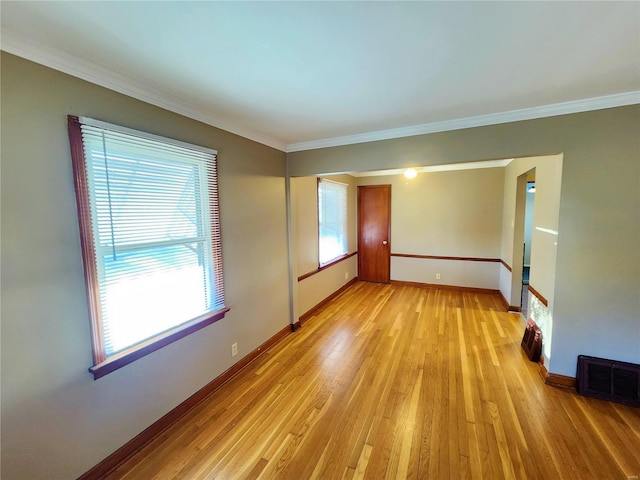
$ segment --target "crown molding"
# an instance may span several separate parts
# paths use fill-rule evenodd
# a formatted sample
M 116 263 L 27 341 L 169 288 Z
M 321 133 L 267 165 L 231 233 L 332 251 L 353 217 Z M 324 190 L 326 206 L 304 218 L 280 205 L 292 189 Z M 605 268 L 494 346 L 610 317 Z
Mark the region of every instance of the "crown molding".
M 640 90 L 629 92 L 560 103 L 464 118 L 385 130 L 364 133 L 291 144 L 287 146 L 287 153 L 383 140 L 448 131 L 506 123 L 603 109 L 631 105 L 640 103 Z
M 640 103 L 640 90 L 617 94 L 497 113 L 378 131 L 289 144 L 249 128 L 236 125 L 193 104 L 185 102 L 172 95 L 96 64 L 41 44 L 10 30 L 2 29 L 0 49 L 9 53 L 137 99 L 282 151 L 287 153 L 419 135 L 526 120 L 636 104 Z
M 286 143 L 248 128 L 235 125 L 203 109 L 196 105 L 185 102 L 167 93 L 126 76 L 105 68 L 92 62 L 87 61 L 41 44 L 10 30 L 2 29 L 0 49 L 9 53 L 117 92 L 190 118 L 282 151 L 286 151 Z

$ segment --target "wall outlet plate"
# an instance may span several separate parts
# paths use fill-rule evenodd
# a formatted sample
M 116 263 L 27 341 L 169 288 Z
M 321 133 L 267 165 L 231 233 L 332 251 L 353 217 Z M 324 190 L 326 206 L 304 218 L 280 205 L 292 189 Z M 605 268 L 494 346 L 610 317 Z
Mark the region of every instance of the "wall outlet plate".
M 238 346 L 237 342 L 235 343 L 233 343 L 231 347 L 232 355 L 232 356 L 236 356 L 238 352 Z

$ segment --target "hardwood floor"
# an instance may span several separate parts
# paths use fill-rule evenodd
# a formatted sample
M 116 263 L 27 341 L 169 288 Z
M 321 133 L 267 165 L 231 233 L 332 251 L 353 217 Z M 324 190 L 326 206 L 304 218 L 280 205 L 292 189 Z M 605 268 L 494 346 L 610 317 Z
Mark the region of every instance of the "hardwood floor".
M 113 479 L 376 479 L 397 478 L 460 479 L 465 478 L 504 479 L 628 479 L 640 475 L 640 410 L 587 397 L 545 385 L 539 375 L 539 366 L 528 361 L 520 348 L 524 325 L 519 315 L 502 313 L 499 296 L 358 282 L 308 320 L 299 331 L 287 337 L 109 476 Z

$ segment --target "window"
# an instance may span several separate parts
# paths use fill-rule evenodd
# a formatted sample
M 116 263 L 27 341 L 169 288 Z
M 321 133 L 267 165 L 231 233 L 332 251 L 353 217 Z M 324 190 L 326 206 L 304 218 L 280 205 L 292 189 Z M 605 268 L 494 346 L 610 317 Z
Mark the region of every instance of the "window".
M 215 151 L 89 119 L 69 116 L 69 128 L 86 283 L 91 322 L 94 364 L 90 371 L 98 378 L 223 317 L 226 312 L 224 297 L 216 163 Z
M 319 178 L 318 183 L 318 207 L 319 229 L 319 261 L 320 267 L 347 253 L 347 185 Z

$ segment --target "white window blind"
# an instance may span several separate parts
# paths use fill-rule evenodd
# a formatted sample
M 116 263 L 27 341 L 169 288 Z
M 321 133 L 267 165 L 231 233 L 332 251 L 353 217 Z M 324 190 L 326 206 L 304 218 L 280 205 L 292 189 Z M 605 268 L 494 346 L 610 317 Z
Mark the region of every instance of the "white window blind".
M 89 215 L 92 235 L 92 269 L 95 274 L 94 291 L 97 338 L 101 338 L 99 361 L 182 324 L 192 321 L 224 308 L 224 296 L 215 151 L 172 141 L 92 120 L 80 118 L 89 208 L 84 213 Z
M 319 226 L 319 264 L 321 266 L 330 262 L 338 257 L 347 253 L 347 186 L 348 185 L 319 178 L 318 185 L 318 204 Z

